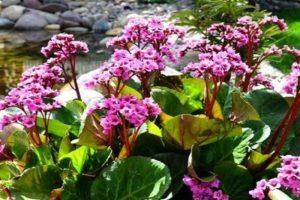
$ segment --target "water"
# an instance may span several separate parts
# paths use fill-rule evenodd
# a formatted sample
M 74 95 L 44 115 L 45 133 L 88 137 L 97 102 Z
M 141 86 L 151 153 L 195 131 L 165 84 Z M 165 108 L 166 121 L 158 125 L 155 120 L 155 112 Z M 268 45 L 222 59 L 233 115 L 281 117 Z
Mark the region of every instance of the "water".
M 16 85 L 23 71 L 33 66 L 38 65 L 46 61 L 40 53 L 40 48 L 45 45 L 52 35 L 58 32 L 48 32 L 44 31 L 32 32 L 24 32 L 4 31 L 0 31 L 0 95 L 5 95 L 10 89 Z M 90 51 L 91 52 L 85 55 L 80 55 L 77 60 L 77 66 L 78 74 L 83 74 L 97 68 L 100 64 L 102 62 L 108 58 L 111 52 L 104 47 L 99 46 L 99 41 L 104 37 L 100 35 L 87 34 L 81 35 L 75 35 L 76 39 L 84 41 L 88 43 Z

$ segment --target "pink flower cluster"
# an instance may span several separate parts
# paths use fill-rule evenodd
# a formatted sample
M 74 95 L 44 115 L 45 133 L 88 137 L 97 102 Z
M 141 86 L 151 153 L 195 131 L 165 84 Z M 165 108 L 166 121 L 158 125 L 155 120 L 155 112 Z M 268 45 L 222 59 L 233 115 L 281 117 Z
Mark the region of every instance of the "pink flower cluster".
M 252 78 L 249 85 L 249 89 L 252 89 L 253 87 L 261 85 L 269 89 L 274 89 L 273 84 L 272 86 L 271 80 L 267 78 L 267 77 L 260 73 L 259 73 L 254 77 Z
M 295 94 L 299 83 L 300 75 L 300 62 L 294 62 L 292 66 L 292 71 L 290 75 L 286 77 L 286 82 L 283 88 L 283 91 L 288 94 Z
M 173 25 L 165 25 L 162 20 L 156 17 L 152 17 L 147 20 L 142 18 L 132 18 L 129 22 L 125 27 L 121 36 L 114 38 L 107 43 L 107 47 L 116 47 L 128 50 L 130 51 L 130 46 L 134 46 L 143 49 L 147 46 L 151 47 L 157 51 L 161 56 L 166 56 L 171 61 L 175 62 L 177 60 L 171 50 L 171 48 L 175 41 L 175 39 L 182 38 L 185 34 L 184 30 Z
M 228 25 L 223 24 L 225 23 L 214 24 L 209 28 L 207 29 L 207 33 L 235 46 L 239 48 L 251 45 L 251 48 L 257 48 L 261 40 L 262 34 L 263 33 L 262 28 L 267 24 L 273 24 L 278 26 L 281 31 L 284 31 L 287 27 L 286 23 L 281 19 L 279 19 L 275 16 L 270 17 L 269 15 L 259 22 L 254 21 L 250 16 L 245 16 L 238 19 L 237 25 L 235 27 Z
M 18 108 L 19 112 L 11 115 L 6 115 L 1 119 L 0 124 L 0 131 L 7 125 L 13 123 L 19 123 L 23 125 L 27 128 L 30 128 L 35 125 L 36 117 L 39 112 L 48 112 L 61 106 L 59 102 L 55 101 L 53 98 L 60 94 L 55 90 L 52 87 L 56 84 L 64 82 L 64 79 L 61 78 L 62 71 L 59 67 L 51 66 L 47 64 L 42 65 L 33 67 L 27 71 L 24 72 L 21 78 L 21 82 L 16 86 L 18 87 L 12 89 L 4 99 L 5 100 L 0 101 L 0 111 L 11 107 Z
M 286 189 L 290 189 L 292 192 L 296 197 L 300 197 L 300 157 L 292 156 L 288 155 L 282 157 L 281 168 L 278 169 L 278 173 L 277 177 L 269 180 L 264 180 L 264 179 L 258 182 L 257 181 L 256 187 L 255 189 L 250 191 L 249 193 L 252 197 L 256 199 L 263 200 L 265 197 L 265 195 L 268 191 L 280 188 L 282 187 Z
M 116 50 L 112 56 L 110 62 L 107 62 L 100 66 L 98 74 L 95 74 L 92 80 L 86 83 L 86 86 L 93 87 L 97 84 L 103 85 L 107 85 L 112 78 L 115 77 L 125 81 L 129 80 L 133 75 L 137 75 L 138 78 L 142 79 L 145 74 L 150 74 L 155 72 L 162 71 L 165 67 L 165 63 L 161 57 L 154 49 L 150 47 L 142 50 L 137 48 L 132 50 L 132 54 L 125 50 Z
M 96 110 L 103 109 L 106 111 L 106 117 L 102 118 L 100 123 L 104 130 L 104 134 L 110 134 L 113 128 L 119 125 L 125 125 L 125 123 L 128 123 L 136 128 L 140 127 L 148 118 L 157 116 L 161 111 L 158 105 L 154 103 L 148 98 L 142 100 L 138 100 L 135 96 L 131 95 L 127 95 L 120 98 L 112 97 L 105 99 L 101 104 L 95 104 L 89 111 L 89 115 Z
M 202 50 L 198 56 L 200 61 L 198 62 L 188 64 L 183 70 L 184 73 L 189 73 L 195 77 L 201 77 L 206 74 L 210 77 L 215 77 L 222 80 L 233 71 L 237 76 L 241 75 L 247 71 L 248 67 L 241 59 L 240 55 L 236 53 L 234 49 L 229 46 L 222 47 L 221 45 L 207 45 Z
M 79 41 L 75 41 L 74 36 L 70 34 L 60 33 L 61 34 L 54 35 L 48 43 L 47 46 L 42 48 L 41 52 L 45 57 L 50 58 L 47 62 L 50 64 L 61 64 L 65 61 L 76 55 L 80 52 L 87 53 L 89 50 L 86 43 Z M 54 56 L 51 58 L 49 57 Z
M 216 179 L 211 182 L 201 182 L 195 179 L 188 176 L 184 176 L 183 181 L 190 189 L 192 191 L 193 197 L 194 200 L 229 200 L 229 196 L 223 193 L 223 192 L 220 188 L 219 190 L 221 182 L 217 179 Z

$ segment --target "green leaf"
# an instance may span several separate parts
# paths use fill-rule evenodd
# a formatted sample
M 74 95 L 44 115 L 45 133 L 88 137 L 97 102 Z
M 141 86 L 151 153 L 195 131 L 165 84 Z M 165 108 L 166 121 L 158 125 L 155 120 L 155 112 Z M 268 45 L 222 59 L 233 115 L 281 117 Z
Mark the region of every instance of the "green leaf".
M 63 189 L 61 198 L 63 199 L 61 200 L 89 200 L 90 198 L 90 189 L 94 179 L 90 177 L 81 175 L 78 175 L 74 176 L 68 177 L 64 179 Z
M 284 117 L 288 109 L 288 104 L 284 98 L 279 94 L 273 91 L 264 89 L 259 89 L 261 90 L 256 90 L 252 91 L 245 96 L 245 100 L 247 100 L 256 110 L 260 116 L 262 121 L 263 121 L 268 125 L 269 125 L 272 131 L 276 130 L 277 127 Z
M 55 119 L 51 119 L 49 120 L 48 129 L 49 133 L 50 133 L 56 136 L 61 137 L 65 137 L 68 133 L 71 128 L 71 126 L 63 123 L 62 122 Z M 38 127 L 45 129 L 43 121 L 43 119 L 39 117 L 37 119 L 37 123 Z
M 246 165 L 248 169 L 253 171 L 258 170 L 265 161 L 269 158 L 270 158 L 271 154 L 263 154 L 259 152 L 255 151 L 252 151 L 249 156 L 248 161 L 247 159 Z
M 246 127 L 250 128 L 253 132 L 254 136 L 251 140 L 250 143 L 251 143 L 250 145 L 252 149 L 256 149 L 259 148 L 264 141 L 267 140 L 271 133 L 271 131 L 270 127 L 263 122 L 261 121 L 254 121 L 250 120 L 252 121 L 245 121 L 242 125 L 242 127 Z
M 188 99 L 190 98 L 182 92 L 172 89 L 170 89 L 166 87 L 155 87 L 153 88 L 152 89 L 152 96 L 166 114 L 173 116 L 175 116 L 179 114 L 185 114 L 192 113 L 202 108 L 202 104 L 200 102 L 200 98 L 198 104 L 196 100 L 193 101 Z
M 127 85 L 125 85 L 120 94 L 122 96 L 129 95 L 127 94 L 133 95 L 139 99 L 143 99 L 142 98 L 141 92 L 140 94 L 138 91 L 131 87 Z
M 218 94 L 217 99 L 218 103 L 219 103 L 222 109 L 223 116 L 226 118 L 229 118 L 230 115 L 232 110 L 232 94 L 236 89 L 233 88 L 228 86 L 227 84 L 222 84 L 222 85 Z
M 100 149 L 102 150 L 96 149 L 90 149 L 89 153 L 89 157 L 86 163 L 84 168 L 84 172 L 95 174 L 97 171 L 101 170 L 111 157 L 113 152 L 112 152 L 111 148 L 107 148 L 105 149 Z
M 250 199 L 248 192 L 252 189 L 253 185 L 253 178 L 246 168 L 240 165 L 238 165 L 234 163 L 229 162 L 225 162 L 215 167 L 214 171 L 220 180 L 221 182 L 221 187 L 224 192 L 230 196 L 230 199 L 235 200 L 245 200 Z
M 300 136 L 296 136 L 298 137 L 293 138 L 290 144 L 290 149 L 288 154 L 290 155 L 299 156 L 300 156 Z
M 238 92 L 233 92 L 232 95 L 232 110 L 235 120 L 236 121 L 255 120 L 259 121 L 260 120 L 260 116 L 259 115 L 256 111 L 251 105 L 251 104 L 244 100 Z
M 80 119 L 82 114 L 83 114 L 86 107 L 85 103 L 79 100 L 74 100 L 67 102 L 67 103 L 65 107 L 67 107 L 65 108 L 72 112 L 74 118 L 79 119 Z
M 88 157 L 88 153 L 89 149 L 88 147 L 82 146 L 75 150 L 70 152 L 71 153 L 66 154 L 59 158 L 60 163 L 61 162 L 64 162 L 65 159 L 69 159 L 71 162 L 73 168 L 79 173 L 81 173 L 85 163 Z
M 107 141 L 107 136 L 102 132 L 102 128 L 100 124 L 100 118 L 97 114 L 93 114 L 86 116 L 86 117 L 81 123 L 79 134 L 79 139 L 71 142 L 79 145 L 83 145 L 94 148 L 102 149 L 106 147 Z
M 149 157 L 153 156 L 157 154 L 165 152 L 166 149 L 165 146 L 163 139 L 160 137 L 152 134 L 144 133 L 140 135 L 139 136 L 137 139 L 133 149 L 132 155 L 137 155 Z
M 165 193 L 164 197 L 168 197 L 170 198 L 175 196 L 183 186 L 183 182 L 182 180 L 185 173 L 186 175 L 187 167 L 187 156 L 175 153 L 159 153 L 161 154 L 156 154 L 153 158 L 165 164 L 170 170 L 172 181 L 170 186 L 166 193 Z
M 73 149 L 71 142 L 69 138 L 69 136 L 65 136 L 61 141 L 58 154 L 58 159 L 59 159 L 63 156 L 67 154 L 72 151 L 72 147 Z
M 21 160 L 26 152 L 29 150 L 30 146 L 30 145 L 27 133 L 26 132 L 16 131 L 7 138 L 7 145 L 18 160 Z
M 20 175 L 20 171 L 14 163 L 11 163 L 8 162 L 4 163 L 0 163 L 0 180 L 8 180 L 13 178 L 19 175 Z
M 142 157 L 131 157 L 123 160 L 114 162 L 111 166 L 102 171 L 98 178 L 94 182 L 91 189 L 91 199 L 94 200 L 100 199 L 107 200 L 116 199 L 120 200 L 133 199 L 160 199 L 168 188 L 171 182 L 170 172 L 166 166 L 162 163 L 153 159 L 146 158 Z
M 54 163 L 51 153 L 51 149 L 49 149 L 49 146 L 42 145 L 42 146 L 37 147 L 33 149 L 33 150 L 36 155 L 38 159 L 39 164 L 42 165 L 50 165 L 54 164 Z
M 166 140 L 170 141 L 176 144 L 182 148 L 182 149 L 186 150 L 190 149 L 193 144 L 198 144 L 205 145 L 216 141 L 222 138 L 230 136 L 236 136 L 241 135 L 242 131 L 241 127 L 236 126 L 232 123 L 218 120 L 214 119 L 209 119 L 205 116 L 198 116 L 188 115 L 180 115 L 173 118 L 167 121 L 162 124 L 164 136 L 166 137 Z
M 39 166 L 35 167 L 25 170 L 19 178 L 15 180 L 13 180 L 12 186 L 12 190 L 13 196 L 17 199 L 33 198 L 40 199 L 49 199 L 50 195 L 50 194 L 53 189 L 60 188 L 62 184 L 61 176 L 60 175 L 62 171 L 61 169 L 55 166 L 50 165 L 48 166 L 44 165 L 46 166 Z
M 148 133 L 161 137 L 162 137 L 162 131 L 155 123 L 151 121 L 147 121 L 147 123 Z

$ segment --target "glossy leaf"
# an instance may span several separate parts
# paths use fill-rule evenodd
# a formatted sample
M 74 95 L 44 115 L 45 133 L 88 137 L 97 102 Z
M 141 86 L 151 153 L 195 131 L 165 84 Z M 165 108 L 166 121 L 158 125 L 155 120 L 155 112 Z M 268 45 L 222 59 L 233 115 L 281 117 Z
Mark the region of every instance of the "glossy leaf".
M 182 149 L 186 150 L 190 149 L 193 144 L 198 144 L 203 145 L 211 143 L 216 141 L 222 138 L 230 136 L 236 136 L 241 135 L 242 131 L 241 127 L 236 126 L 230 122 L 226 122 L 213 119 L 209 119 L 205 116 L 181 115 L 179 115 L 167 121 L 162 124 L 163 128 L 163 133 L 167 140 L 172 142 L 176 144 L 182 148 Z
M 221 187 L 224 192 L 230 196 L 230 199 L 235 200 L 245 200 L 250 199 L 249 192 L 249 190 L 251 190 L 253 186 L 253 178 L 246 168 L 240 165 L 238 165 L 234 163 L 229 162 L 225 162 L 215 167 L 214 171 L 217 175 L 221 182 Z
M 60 121 L 55 119 L 51 119 L 49 120 L 48 129 L 49 133 L 59 137 L 63 137 L 67 135 L 71 128 L 71 126 L 63 123 Z M 37 119 L 37 123 L 38 127 L 42 128 L 44 129 L 45 127 L 44 126 L 43 119 L 39 117 Z
M 0 180 L 8 180 L 17 176 L 21 173 L 17 166 L 13 163 L 5 162 L 7 163 L 0 163 Z
M 49 199 L 51 191 L 54 189 L 61 187 L 62 183 L 62 181 L 60 175 L 62 171 L 61 169 L 55 166 L 49 165 L 50 166 L 43 165 L 45 166 L 39 166 L 35 167 L 25 170 L 19 178 L 15 180 L 13 180 L 12 186 L 12 190 L 13 196 L 17 199 L 33 198 L 40 199 Z
M 89 147 L 101 149 L 105 148 L 107 141 L 107 136 L 103 134 L 101 125 L 100 124 L 100 118 L 97 114 L 94 114 L 86 116 L 85 120 L 83 120 L 81 124 L 80 131 L 79 139 L 71 142 L 74 143 L 75 143 L 79 145 L 84 145 Z
M 7 138 L 7 144 L 9 148 L 10 148 L 12 152 L 16 157 L 19 160 L 21 160 L 26 152 L 30 149 L 30 145 L 29 140 L 27 133 L 19 131 L 16 131 Z
M 101 172 L 99 176 L 94 182 L 91 189 L 91 199 L 94 200 L 101 199 L 105 200 L 118 199 L 160 199 L 168 188 L 171 182 L 170 172 L 166 166 L 162 163 L 153 159 L 146 158 L 142 157 L 131 157 L 121 161 L 117 161 L 107 168 Z
M 82 172 L 82 170 L 86 161 L 88 157 L 88 153 L 89 149 L 88 147 L 82 146 L 75 150 L 70 152 L 71 153 L 66 154 L 59 158 L 59 161 L 62 162 L 66 159 L 69 159 L 71 162 L 72 166 L 78 173 Z
M 90 198 L 90 190 L 92 183 L 94 179 L 91 177 L 80 175 L 73 175 L 75 176 L 71 176 L 64 179 L 63 190 L 61 195 L 61 199 L 64 200 L 89 200 Z
M 255 120 L 260 120 L 260 117 L 256 110 L 251 106 L 251 104 L 244 100 L 238 92 L 233 92 L 232 95 L 232 113 L 234 116 L 235 121 Z

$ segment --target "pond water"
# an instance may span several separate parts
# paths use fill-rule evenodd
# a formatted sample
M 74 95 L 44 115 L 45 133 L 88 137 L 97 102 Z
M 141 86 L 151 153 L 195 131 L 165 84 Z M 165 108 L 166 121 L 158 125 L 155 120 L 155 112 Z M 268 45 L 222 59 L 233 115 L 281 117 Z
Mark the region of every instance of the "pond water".
M 48 32 L 44 31 L 32 32 L 24 32 L 4 31 L 0 31 L 0 95 L 4 95 L 8 92 L 10 88 L 14 87 L 17 83 L 23 71 L 33 66 L 38 65 L 44 62 L 45 58 L 40 54 L 40 48 L 45 45 L 52 35 L 58 32 Z M 104 47 L 99 45 L 99 41 L 104 37 L 100 35 L 94 35 L 90 33 L 88 34 L 74 34 L 76 37 L 76 39 L 84 41 L 88 43 L 90 51 L 91 52 L 85 55 L 80 55 L 77 60 L 77 64 L 78 74 L 83 74 L 87 72 L 97 68 L 104 60 L 108 58 L 111 52 Z

